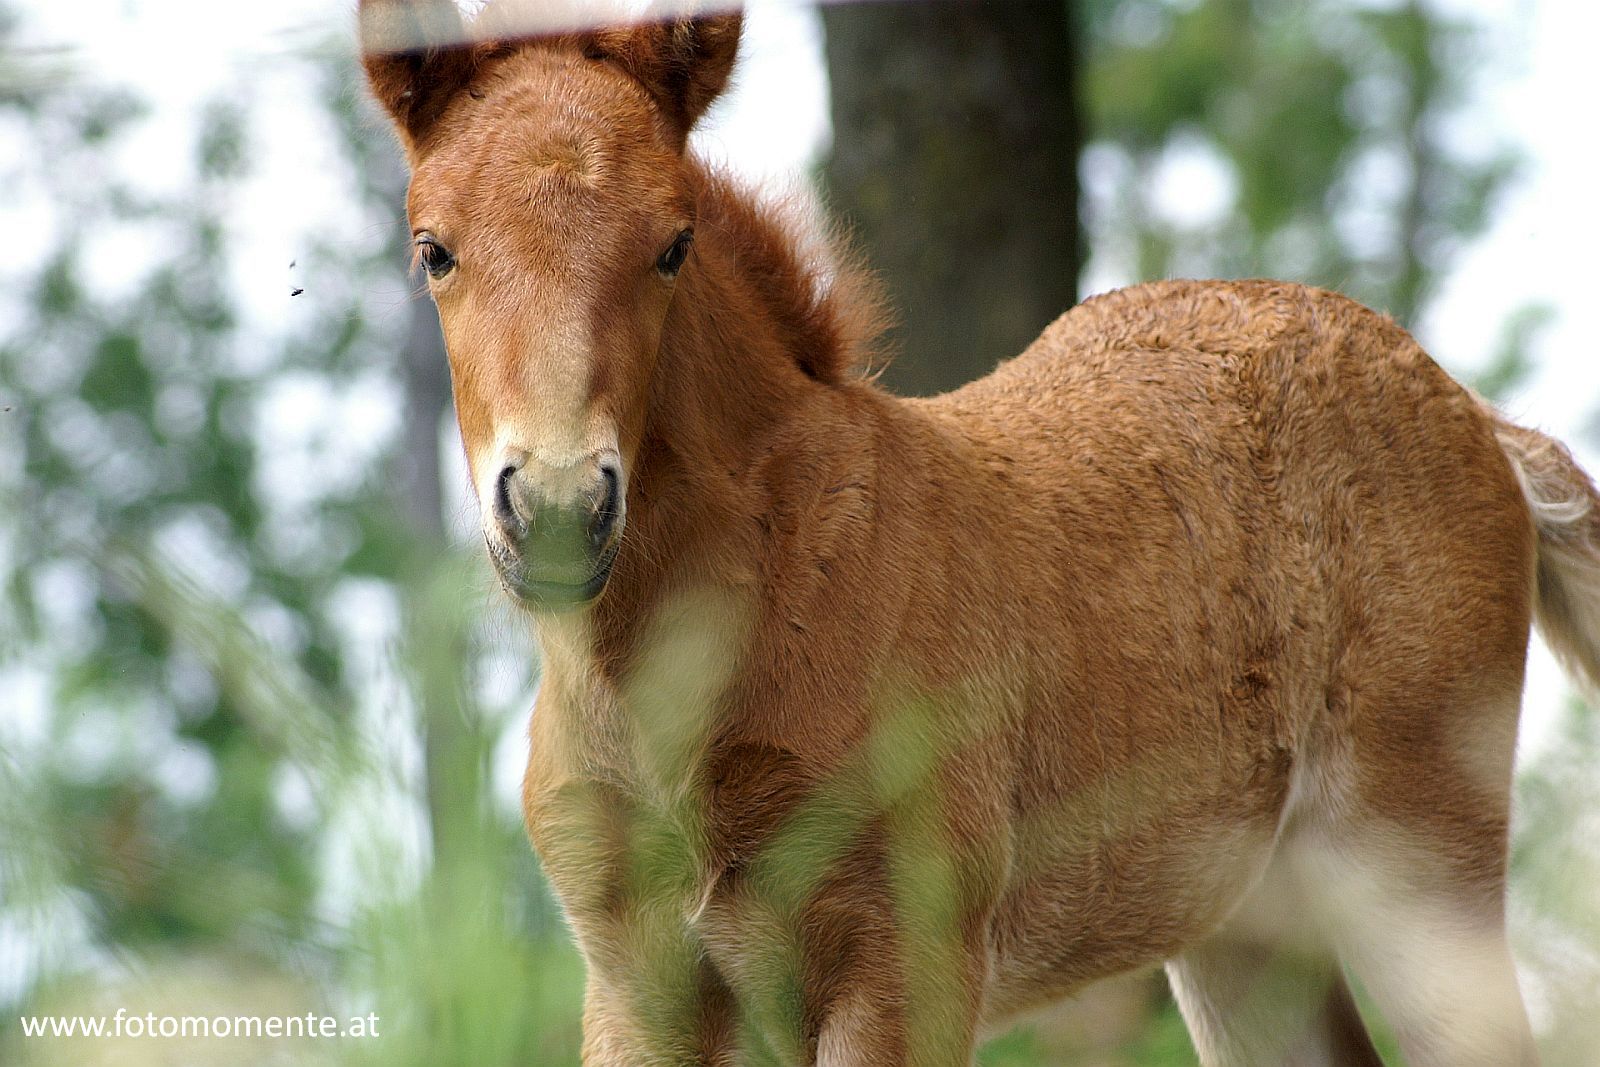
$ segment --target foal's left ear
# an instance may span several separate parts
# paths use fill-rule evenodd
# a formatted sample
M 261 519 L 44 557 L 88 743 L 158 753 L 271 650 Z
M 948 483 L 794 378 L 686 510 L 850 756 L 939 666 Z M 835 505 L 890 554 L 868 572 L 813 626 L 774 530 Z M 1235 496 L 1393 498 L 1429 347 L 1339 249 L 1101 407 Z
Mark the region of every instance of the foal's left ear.
M 454 0 L 359 0 L 360 38 L 363 62 L 372 91 L 395 121 L 408 153 L 413 155 L 452 97 L 470 82 L 476 62 L 476 49 Z
M 735 63 L 742 26 L 742 12 L 735 10 L 726 13 L 681 17 L 662 17 L 634 27 L 596 31 L 589 48 L 591 55 L 613 61 L 639 81 L 652 96 L 682 147 L 691 129 L 727 85 Z

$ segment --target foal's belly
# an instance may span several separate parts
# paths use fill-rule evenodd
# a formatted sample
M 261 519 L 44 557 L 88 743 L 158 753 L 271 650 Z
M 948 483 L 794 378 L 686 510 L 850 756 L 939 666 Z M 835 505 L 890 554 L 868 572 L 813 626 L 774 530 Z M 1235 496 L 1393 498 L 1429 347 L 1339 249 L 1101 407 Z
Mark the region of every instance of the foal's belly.
M 1271 855 L 1279 814 L 1270 804 L 1223 819 L 1206 813 L 1202 789 L 1166 802 L 1145 796 L 1145 816 L 1127 819 L 1102 836 L 1061 833 L 1053 839 L 1021 843 L 1016 857 L 1020 875 L 1002 898 L 992 925 L 994 963 L 986 1011 L 991 1021 L 1069 993 L 1090 982 L 1165 960 L 1218 927 L 1258 881 Z
M 1183 688 L 1173 681 L 1186 673 L 1175 666 L 1144 683 L 1141 702 L 1119 706 L 1108 690 L 1098 700 L 1039 710 L 1032 724 L 1025 723 L 1012 835 L 1010 871 L 991 926 L 992 977 L 988 1000 L 991 1015 L 1002 1016 L 1119 972 L 1160 962 L 1216 929 L 1258 880 L 1269 860 L 1290 795 L 1298 733 L 1287 724 L 1305 718 L 1307 695 L 1301 686 L 1273 682 L 1254 687 Z M 1282 677 L 1267 663 L 1261 677 Z

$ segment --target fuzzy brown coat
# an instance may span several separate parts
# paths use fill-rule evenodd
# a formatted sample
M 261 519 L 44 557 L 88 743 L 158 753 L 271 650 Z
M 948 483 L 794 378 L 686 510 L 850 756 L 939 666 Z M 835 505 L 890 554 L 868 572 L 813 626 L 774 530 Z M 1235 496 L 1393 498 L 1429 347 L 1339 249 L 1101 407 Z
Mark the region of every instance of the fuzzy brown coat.
M 1277 282 L 1168 282 L 1100 296 L 1062 316 L 1027 352 L 962 390 L 926 401 L 891 397 L 857 374 L 875 316 L 868 291 L 848 269 L 811 267 L 787 225 L 682 151 L 687 130 L 726 81 L 739 33 L 736 14 L 529 41 L 467 30 L 408 53 L 392 44 L 425 3 L 366 4 L 370 76 L 409 149 L 418 240 L 448 243 L 457 265 L 435 282 L 468 458 L 489 515 L 497 476 L 536 479 L 548 499 L 615 462 L 625 481 L 626 526 L 597 598 L 563 610 L 529 601 L 545 658 L 524 795 L 528 826 L 588 964 L 585 1063 L 967 1064 L 983 1030 L 1100 977 L 1165 960 L 1205 1063 L 1378 1063 L 1340 974 L 1359 977 L 1416 1064 L 1531 1064 L 1533 1049 L 1504 938 L 1502 905 L 1512 755 L 1529 626 L 1537 604 L 1558 648 L 1594 677 L 1597 624 L 1595 490 L 1558 444 L 1504 422 L 1441 370 L 1399 326 L 1338 295 Z M 648 268 L 688 222 L 695 251 L 680 273 Z M 497 566 L 537 567 L 527 559 L 485 518 Z

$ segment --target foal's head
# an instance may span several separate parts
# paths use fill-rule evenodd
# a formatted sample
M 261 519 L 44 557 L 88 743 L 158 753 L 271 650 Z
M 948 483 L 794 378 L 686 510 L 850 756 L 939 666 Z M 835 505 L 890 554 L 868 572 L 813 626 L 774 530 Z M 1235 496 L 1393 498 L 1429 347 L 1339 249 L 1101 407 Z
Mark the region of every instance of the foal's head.
M 738 13 L 665 20 L 626 28 L 533 34 L 504 0 L 466 27 L 451 0 L 361 0 L 363 46 L 370 85 L 395 122 L 413 173 L 407 204 L 417 255 L 440 315 L 451 363 L 455 403 L 490 555 L 507 589 L 529 606 L 552 607 L 588 603 L 604 589 L 624 524 L 627 479 L 640 442 L 649 380 L 678 276 L 694 268 L 695 197 L 683 155 L 689 130 L 723 87 L 734 63 L 741 23 Z

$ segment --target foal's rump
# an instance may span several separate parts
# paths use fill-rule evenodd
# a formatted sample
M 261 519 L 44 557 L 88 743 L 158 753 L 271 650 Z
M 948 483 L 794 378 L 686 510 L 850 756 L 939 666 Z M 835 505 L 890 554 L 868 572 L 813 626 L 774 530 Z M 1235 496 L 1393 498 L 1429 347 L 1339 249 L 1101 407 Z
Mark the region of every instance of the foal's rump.
M 1237 607 L 1310 632 L 1327 660 L 1304 665 L 1331 683 L 1352 667 L 1342 660 L 1353 647 L 1396 660 L 1390 672 L 1484 675 L 1509 670 L 1520 686 L 1536 546 L 1528 501 L 1535 500 L 1542 531 L 1570 548 L 1586 530 L 1571 514 L 1589 500 L 1588 482 L 1557 443 L 1504 421 L 1446 373 L 1395 322 L 1337 294 L 1277 282 L 1173 282 L 1142 286 L 1093 300 L 1059 320 L 1031 351 L 996 375 L 1022 375 L 1084 394 L 1062 413 L 1067 420 L 1123 423 L 1144 467 L 1172 470 L 1196 463 L 1218 472 L 1187 487 L 1210 491 L 1203 500 L 1170 500 L 1172 508 L 1226 514 L 1225 522 L 1244 533 L 1236 550 L 1259 555 L 1249 565 L 1271 574 L 1253 589 L 1262 602 Z M 1196 533 L 1192 519 L 1185 528 L 1210 574 L 1228 562 Z M 1185 368 L 1155 389 L 1115 380 L 1122 376 L 1151 379 L 1166 365 Z M 1575 569 L 1548 552 L 1549 568 Z M 1158 411 L 1115 410 L 1132 402 Z
M 1186 652 L 1201 657 L 1206 641 L 1227 655 L 1255 660 L 1264 676 L 1301 676 L 1311 687 L 1305 708 L 1277 701 L 1284 716 L 1320 715 L 1344 688 L 1407 684 L 1443 698 L 1453 686 L 1521 686 L 1537 542 L 1528 502 L 1534 500 L 1547 541 L 1544 572 L 1581 583 L 1583 547 L 1594 532 L 1573 518 L 1592 490 L 1558 444 L 1505 422 L 1447 374 L 1395 322 L 1336 294 L 1275 282 L 1171 282 L 1141 286 L 1093 299 L 1059 319 L 1028 352 L 951 400 L 993 426 L 1002 446 L 1025 452 L 1060 517 L 1070 552 L 1099 545 L 1151 561 L 1146 574 L 1118 570 L 1124 601 L 1157 612 L 1190 588 L 1209 593 L 1203 634 L 1191 635 Z M 1116 596 L 1078 568 L 1071 594 Z M 1566 609 L 1567 629 L 1589 625 L 1575 617 L 1593 598 L 1580 597 Z M 1296 735 L 1313 724 L 1290 721 Z

